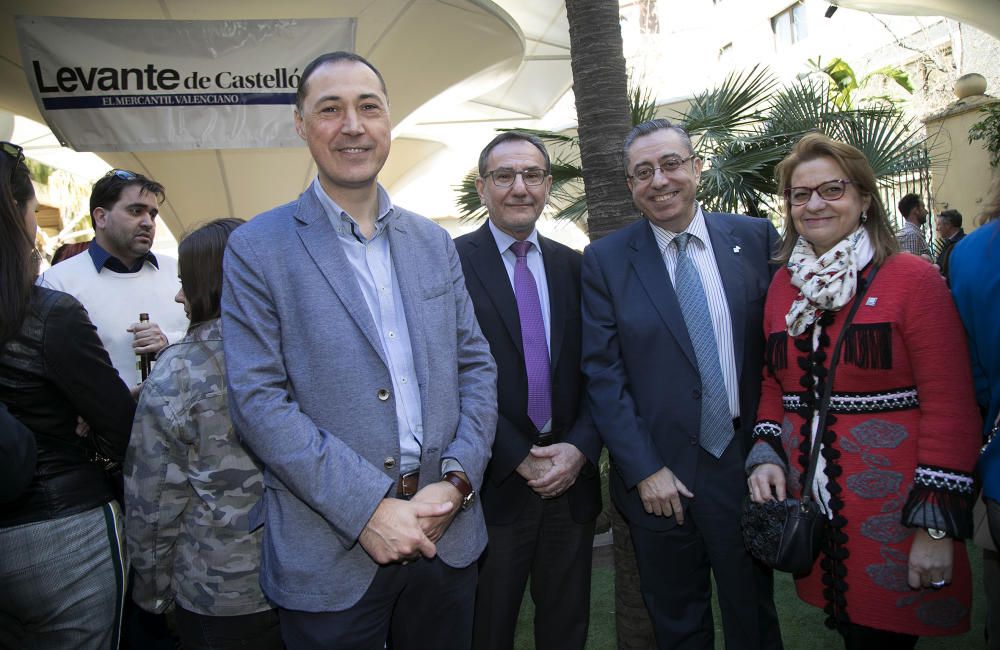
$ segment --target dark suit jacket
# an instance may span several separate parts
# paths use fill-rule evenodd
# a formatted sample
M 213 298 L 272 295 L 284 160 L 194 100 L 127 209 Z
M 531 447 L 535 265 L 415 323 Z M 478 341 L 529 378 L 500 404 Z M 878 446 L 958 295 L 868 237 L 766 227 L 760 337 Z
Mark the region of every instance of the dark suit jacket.
M 695 484 L 699 445 L 701 381 L 694 351 L 669 276 L 649 224 L 642 219 L 590 245 L 585 252 L 582 271 L 583 297 L 583 369 L 588 379 L 588 395 L 592 416 L 613 459 L 610 486 L 613 501 L 631 523 L 654 530 L 667 530 L 676 525 L 676 519 L 645 514 L 636 485 L 666 465 L 688 488 Z M 741 418 L 745 424 L 740 441 L 745 455 L 759 399 L 764 345 L 762 323 L 764 302 L 773 268 L 769 262 L 778 234 L 767 220 L 729 214 L 705 212 L 706 223 L 730 309 L 733 330 L 736 367 L 739 376 Z
M 456 246 L 479 324 L 489 344 L 498 369 L 498 422 L 492 457 L 487 469 L 481 495 L 487 524 L 510 524 L 517 518 L 533 492 L 515 470 L 528 453 L 538 433 L 527 414 L 528 393 L 519 317 L 514 292 L 488 223 L 477 230 L 456 239 Z M 567 247 L 539 236 L 539 243 L 545 268 L 550 304 L 550 335 L 553 424 L 556 441 L 573 443 L 588 459 L 577 481 L 568 491 L 573 518 L 580 523 L 594 519 L 601 509 L 599 477 L 596 468 L 602 444 L 587 411 L 584 398 L 584 380 L 580 367 L 581 333 L 580 308 L 580 254 Z
M 940 273 L 947 279 L 949 279 L 950 267 L 950 257 L 956 244 L 963 239 L 967 234 L 961 228 L 955 237 L 944 241 L 942 249 L 937 258 L 936 262 L 940 269 Z

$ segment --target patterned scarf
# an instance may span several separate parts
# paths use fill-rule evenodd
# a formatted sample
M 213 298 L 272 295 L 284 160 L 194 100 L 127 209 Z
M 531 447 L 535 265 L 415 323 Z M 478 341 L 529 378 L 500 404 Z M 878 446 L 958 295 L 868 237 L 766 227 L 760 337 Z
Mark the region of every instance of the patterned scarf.
M 785 317 L 788 334 L 797 337 L 807 330 L 811 324 L 817 320 L 821 311 L 837 311 L 849 303 L 855 295 L 859 273 L 872 259 L 873 251 L 867 231 L 863 226 L 858 228 L 818 258 L 811 244 L 800 235 L 787 264 L 793 285 L 799 289 L 799 293 Z

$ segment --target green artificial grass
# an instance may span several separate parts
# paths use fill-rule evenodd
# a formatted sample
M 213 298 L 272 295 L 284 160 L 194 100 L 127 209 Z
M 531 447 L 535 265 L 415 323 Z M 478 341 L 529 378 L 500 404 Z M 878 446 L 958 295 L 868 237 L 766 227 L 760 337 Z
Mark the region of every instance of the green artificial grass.
M 824 627 L 822 611 L 805 604 L 796 596 L 791 575 L 776 573 L 775 598 L 786 650 L 841 650 L 843 645 L 838 634 Z M 594 650 L 611 650 L 616 647 L 614 621 L 613 567 L 594 567 L 591 594 L 591 615 L 587 648 Z M 918 650 L 953 650 L 959 648 L 984 648 L 983 629 L 985 618 L 985 608 L 982 584 L 982 551 L 970 544 L 968 548 L 972 570 L 974 591 L 971 630 L 966 635 L 920 639 Z M 521 611 L 515 639 L 515 649 L 528 650 L 534 647 L 532 630 L 533 610 L 530 595 L 526 595 Z M 716 631 L 716 648 L 723 649 L 720 615 L 718 608 L 714 603 Z

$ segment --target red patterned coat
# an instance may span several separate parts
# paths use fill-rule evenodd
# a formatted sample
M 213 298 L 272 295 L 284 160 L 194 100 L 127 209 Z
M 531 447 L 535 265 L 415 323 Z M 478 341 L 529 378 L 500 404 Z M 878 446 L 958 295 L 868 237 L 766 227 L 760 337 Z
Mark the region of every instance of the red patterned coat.
M 980 438 L 980 421 L 975 401 L 963 329 L 943 279 L 932 265 L 911 254 L 892 255 L 880 268 L 846 334 L 835 376 L 823 452 L 834 515 L 828 542 L 811 572 L 795 581 L 801 599 L 826 610 L 830 627 L 840 620 L 879 629 L 921 636 L 959 634 L 969 629 L 971 579 L 964 543 L 955 541 L 953 584 L 939 590 L 910 590 L 907 581 L 909 551 L 916 528 L 939 528 L 960 539 L 971 535 L 972 472 Z M 785 315 L 798 293 L 786 268 L 774 276 L 767 296 L 764 327 L 768 353 L 751 464 L 779 458 L 789 469 L 789 493 L 799 497 L 809 446 L 802 433 L 810 428 L 813 377 L 822 377 L 850 306 L 824 316 L 820 353 L 813 349 L 813 328 L 794 338 L 785 334 Z

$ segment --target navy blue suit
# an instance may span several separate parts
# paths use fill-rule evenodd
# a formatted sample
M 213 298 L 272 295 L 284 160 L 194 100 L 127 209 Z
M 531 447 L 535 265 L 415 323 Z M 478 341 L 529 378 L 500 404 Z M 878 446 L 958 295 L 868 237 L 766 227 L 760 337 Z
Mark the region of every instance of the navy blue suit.
M 721 459 L 715 459 L 699 446 L 701 380 L 694 351 L 668 272 L 649 224 L 644 218 L 592 244 L 585 252 L 582 271 L 583 299 L 583 362 L 592 416 L 612 457 L 611 498 L 630 525 L 638 561 L 643 594 L 661 648 L 712 648 L 709 565 L 715 573 L 723 616 L 727 649 L 781 646 L 770 588 L 770 575 L 755 566 L 743 546 L 738 526 L 740 503 L 747 490 L 743 466 L 759 399 L 764 348 L 762 325 L 764 301 L 774 267 L 769 263 L 778 235 L 768 221 L 737 215 L 705 212 L 705 221 L 730 310 L 743 425 Z M 676 518 L 646 514 L 636 485 L 665 466 L 696 495 L 684 500 L 685 524 L 677 527 Z M 755 601 L 762 603 L 758 609 L 746 605 Z

